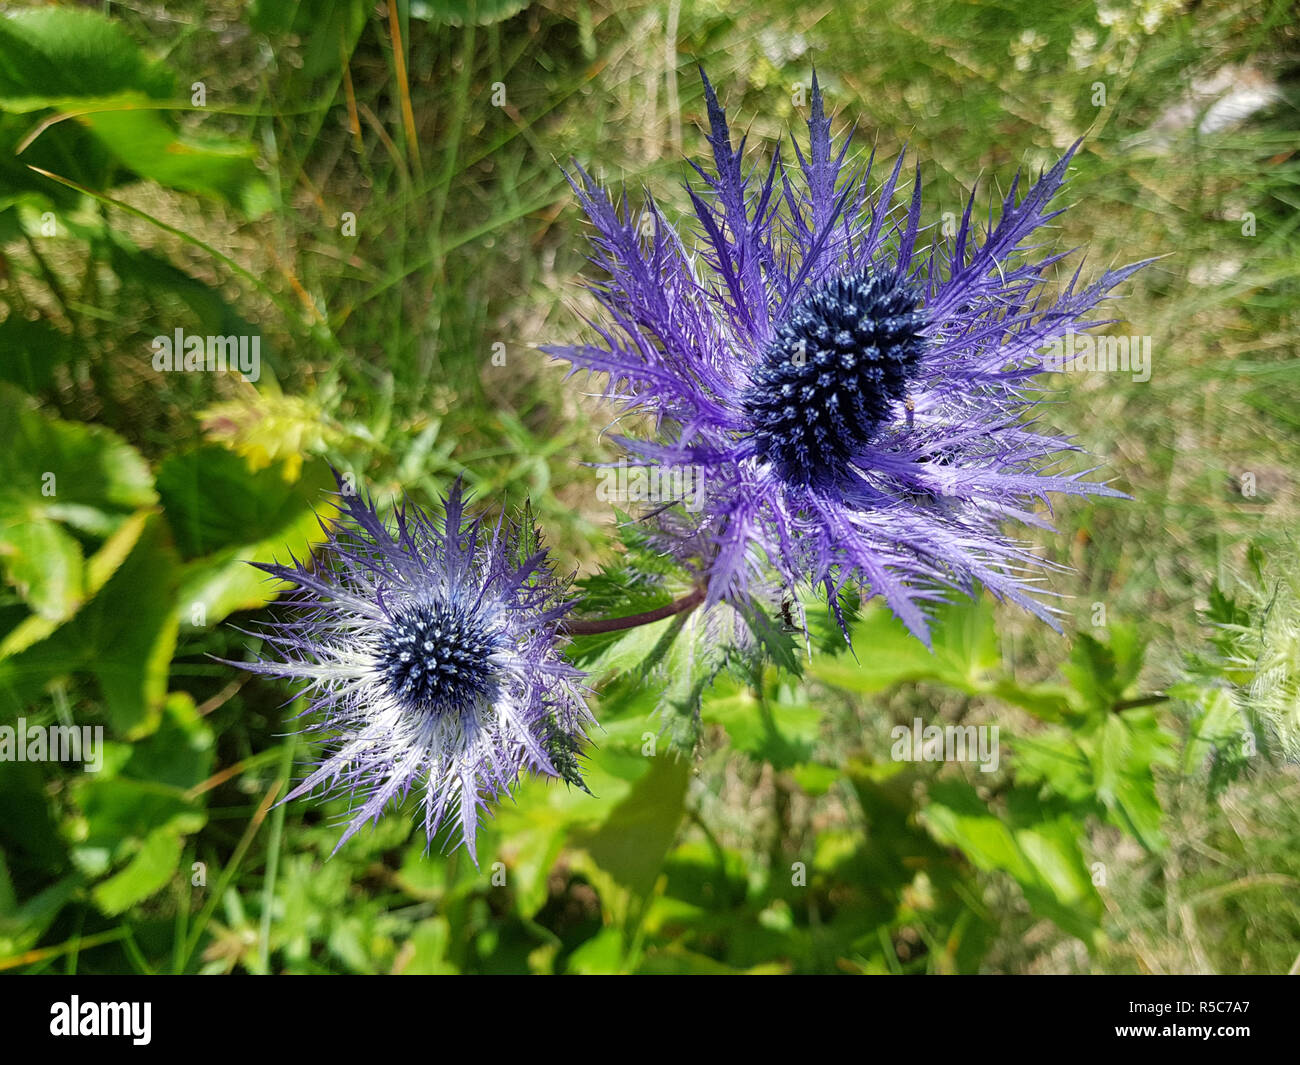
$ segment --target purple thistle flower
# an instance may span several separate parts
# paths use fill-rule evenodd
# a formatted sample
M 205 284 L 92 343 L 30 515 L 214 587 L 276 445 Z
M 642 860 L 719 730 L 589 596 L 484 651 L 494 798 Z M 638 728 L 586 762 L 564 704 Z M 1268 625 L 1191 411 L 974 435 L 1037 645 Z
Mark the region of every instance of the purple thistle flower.
M 305 681 L 311 701 L 304 713 L 318 718 L 311 730 L 324 745 L 320 763 L 282 802 L 316 790 L 351 796 L 354 805 L 339 845 L 416 787 L 422 792 L 423 822 L 429 843 L 445 822 L 474 857 L 479 810 L 509 792 L 523 769 L 559 777 L 582 787 L 577 757 L 585 726 L 591 721 L 579 672 L 561 657 L 561 620 L 573 604 L 566 597 L 568 582 L 555 578 L 531 521 L 518 526 L 503 519 L 485 535 L 478 519 L 466 521 L 459 480 L 449 493 L 441 521 L 409 504 L 399 509 L 391 526 L 355 493 L 340 490 L 340 517 L 316 563 L 254 565 L 297 586 L 282 602 L 288 616 L 256 632 L 279 657 L 239 666 L 259 673 Z
M 1052 492 L 1122 497 L 1122 493 L 1055 468 L 1070 440 L 1037 431 L 1030 415 L 1042 389 L 1033 379 L 1052 368 L 1039 350 L 1075 332 L 1106 323 L 1085 318 L 1110 290 L 1145 263 L 1124 266 L 1081 288 L 1078 271 L 1053 303 L 1041 295 L 1046 271 L 1070 252 L 1028 261 L 1029 239 L 1061 212 L 1047 210 L 1061 186 L 1077 144 L 1016 202 L 1017 177 L 981 241 L 972 224 L 973 194 L 951 243 L 917 244 L 922 232 L 919 172 L 907 211 L 894 211 L 902 158 L 874 195 L 869 184 L 873 158 L 862 169 L 846 165 L 848 139 L 836 151 L 814 74 L 807 155 L 795 143 L 796 168 L 775 153 L 765 176 L 746 175 L 712 86 L 703 78 L 715 170 L 696 168 L 705 188 L 688 188 L 698 226 L 698 247 L 691 250 L 651 199 L 640 214 L 612 201 L 580 166 L 569 180 L 595 229 L 593 263 L 609 277 L 590 286 L 609 320 L 592 324 L 600 343 L 544 349 L 580 370 L 608 375 L 605 395 L 627 413 L 652 414 L 656 431 L 651 438 L 616 437 L 637 464 L 694 467 L 704 475 L 704 505 L 685 527 L 681 512 L 663 515 L 662 545 L 704 569 L 708 603 L 743 604 L 773 574 L 790 589 L 805 582 L 824 588 L 841 626 L 840 591 L 881 596 L 912 632 L 928 644 L 928 613 L 934 604 L 982 585 L 1058 627 L 1054 609 L 1036 597 L 1034 567 L 1054 567 L 999 531 L 1006 520 L 1051 528 L 1031 507 Z

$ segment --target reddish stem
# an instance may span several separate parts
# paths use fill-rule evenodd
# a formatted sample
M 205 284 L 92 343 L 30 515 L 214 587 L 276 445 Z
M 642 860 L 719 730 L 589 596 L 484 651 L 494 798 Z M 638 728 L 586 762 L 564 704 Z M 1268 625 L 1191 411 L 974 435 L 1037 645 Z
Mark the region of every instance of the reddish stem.
M 691 611 L 704 601 L 706 594 L 705 586 L 698 586 L 687 595 L 661 607 L 625 617 L 587 620 L 569 620 L 562 623 L 562 628 L 571 636 L 592 635 L 629 629 L 653 623 L 674 615 Z

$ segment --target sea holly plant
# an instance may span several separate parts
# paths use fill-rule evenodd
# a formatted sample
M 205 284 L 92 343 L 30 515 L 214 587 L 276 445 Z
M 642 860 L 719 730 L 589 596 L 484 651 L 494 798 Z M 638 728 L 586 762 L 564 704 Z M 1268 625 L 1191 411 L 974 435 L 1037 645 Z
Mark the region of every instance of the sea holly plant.
M 952 242 L 923 244 L 920 174 L 905 212 L 894 210 L 902 157 L 879 189 L 872 186 L 872 164 L 849 165 L 850 139 L 834 144 L 819 85 L 814 76 L 807 149 L 794 145 L 794 167 L 775 152 L 765 175 L 748 175 L 712 86 L 704 79 L 714 167 L 697 169 L 703 188 L 688 188 L 699 240 L 691 247 L 651 199 L 640 214 L 616 205 L 579 166 L 571 183 L 594 228 L 594 263 L 606 275 L 591 287 L 606 316 L 592 325 L 599 342 L 547 349 L 576 368 L 606 376 L 606 396 L 622 414 L 651 414 L 654 435 L 618 437 L 635 463 L 702 470 L 704 502 L 697 513 L 662 513 L 662 547 L 700 569 L 708 604 L 746 604 L 762 586 L 821 587 L 836 612 L 844 588 L 867 598 L 881 596 L 918 639 L 928 641 L 927 612 L 955 592 L 969 594 L 978 584 L 1055 624 L 1054 612 L 1038 593 L 1032 572 L 1048 565 L 1001 531 L 1006 523 L 1045 524 L 1032 507 L 1050 493 L 1116 497 L 1118 491 L 1057 467 L 1071 442 L 1036 428 L 1032 414 L 1048 365 L 1040 350 L 1068 333 L 1103 324 L 1088 317 L 1106 294 L 1144 264 L 1135 263 L 1081 286 L 1078 271 L 1054 300 L 1042 295 L 1048 271 L 1070 253 L 1031 258 L 1073 157 L 1073 147 L 1017 201 L 1017 178 L 981 240 L 976 230 L 973 193 Z
M 304 712 L 323 736 L 326 751 L 319 766 L 287 796 L 288 800 L 323 787 L 344 791 L 357 805 L 337 846 L 418 786 L 424 824 L 428 841 L 448 822 L 473 857 L 479 813 L 488 800 L 506 794 L 524 768 L 581 783 L 577 761 L 578 739 L 590 719 L 577 670 L 560 656 L 561 623 L 572 604 L 551 570 L 535 529 L 500 521 L 490 530 L 465 515 L 461 483 L 451 488 L 439 519 L 415 507 L 400 509 L 390 525 L 340 477 L 341 519 L 334 526 L 320 564 L 258 564 L 260 569 L 297 587 L 284 601 L 287 616 L 258 633 L 277 654 L 245 668 L 304 681 L 310 698 Z
M 816 591 L 825 596 L 841 642 L 850 641 L 858 608 L 879 596 L 925 656 L 933 647 L 933 616 L 955 597 L 990 591 L 1060 628 L 1038 571 L 1053 567 L 1003 530 L 1010 523 L 1051 528 L 1034 506 L 1052 493 L 1115 497 L 1123 494 L 1061 464 L 1072 443 L 1037 426 L 1036 409 L 1051 364 L 1040 352 L 1069 333 L 1104 324 L 1091 316 L 1101 301 L 1143 264 L 1135 263 L 1083 285 L 1078 271 L 1054 296 L 1047 293 L 1049 273 L 1069 252 L 1033 256 L 1074 154 L 1073 147 L 1018 199 L 1018 178 L 981 234 L 973 194 L 951 241 L 925 242 L 919 174 L 908 204 L 896 203 L 903 159 L 877 188 L 871 159 L 861 166 L 836 141 L 814 76 L 806 147 L 795 143 L 793 166 L 776 151 L 765 173 L 748 174 L 712 85 L 704 79 L 713 162 L 689 188 L 695 232 L 676 229 L 652 199 L 639 214 L 612 201 L 579 165 L 570 181 L 595 230 L 593 262 L 605 275 L 590 286 L 604 316 L 591 323 L 595 342 L 546 349 L 579 370 L 602 375 L 619 416 L 648 415 L 649 434 L 617 436 L 635 467 L 685 468 L 701 475 L 690 506 L 670 494 L 625 521 L 622 557 L 582 583 L 583 603 L 567 598 L 531 528 L 501 520 L 489 536 L 465 517 L 459 484 L 436 518 L 408 504 L 388 523 L 354 493 L 342 492 L 342 518 L 318 561 L 261 567 L 298 588 L 282 605 L 287 617 L 262 631 L 271 653 L 247 668 L 306 682 L 307 714 L 325 742 L 320 762 L 287 798 L 321 789 L 346 794 L 351 808 L 341 842 L 417 788 L 428 842 L 447 824 L 473 857 L 479 815 L 527 770 L 583 787 L 580 760 L 589 723 L 581 666 L 597 680 L 632 674 L 663 687 L 657 705 L 675 747 L 691 749 L 697 740 L 701 694 L 726 670 L 761 687 L 768 667 L 802 668 L 792 633 L 813 644 L 803 604 Z

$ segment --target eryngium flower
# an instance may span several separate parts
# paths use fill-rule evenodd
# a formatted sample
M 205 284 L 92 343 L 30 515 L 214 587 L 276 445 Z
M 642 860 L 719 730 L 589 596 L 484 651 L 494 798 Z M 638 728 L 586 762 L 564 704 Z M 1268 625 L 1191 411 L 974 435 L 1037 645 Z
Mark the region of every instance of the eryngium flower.
M 256 565 L 297 587 L 280 602 L 287 617 L 256 632 L 276 655 L 242 668 L 305 682 L 311 728 L 324 747 L 319 764 L 284 800 L 317 790 L 350 796 L 354 803 L 339 845 L 416 787 L 422 799 L 423 823 L 430 844 L 444 822 L 474 856 L 479 811 L 509 791 L 523 769 L 556 776 L 582 787 L 577 758 L 584 727 L 591 721 L 578 671 L 561 657 L 561 621 L 570 607 L 566 583 L 554 577 L 531 521 L 519 526 L 502 519 L 488 532 L 465 517 L 459 481 L 447 497 L 441 520 L 407 503 L 389 524 L 357 494 L 342 489 L 339 519 L 314 564 Z
M 974 195 L 949 239 L 923 246 L 919 174 L 908 210 L 894 210 L 902 159 L 873 195 L 870 168 L 846 165 L 848 141 L 836 150 L 814 76 L 806 156 L 795 143 L 796 168 L 775 155 L 765 176 L 746 175 L 713 89 L 704 81 L 714 169 L 696 167 L 705 188 L 688 189 L 698 227 L 693 251 L 650 198 L 640 213 L 613 202 L 580 166 L 570 182 L 595 228 L 593 262 L 607 277 L 591 287 L 609 320 L 592 324 L 600 343 L 545 349 L 580 369 L 608 375 L 605 393 L 628 413 L 651 414 L 652 438 L 617 437 L 636 463 L 693 468 L 704 475 L 704 504 L 694 518 L 670 511 L 675 527 L 662 544 L 705 568 L 709 604 L 752 597 L 772 572 L 791 590 L 806 582 L 824 588 L 843 628 L 838 595 L 847 585 L 866 597 L 881 595 L 912 632 L 928 642 L 928 613 L 935 602 L 982 585 L 1056 625 L 1054 608 L 1037 597 L 1035 568 L 1049 565 L 999 530 L 1007 520 L 1051 528 L 1032 508 L 1050 492 L 1102 495 L 1122 494 L 1055 467 L 1070 441 L 1035 430 L 1031 414 L 1041 391 L 1036 375 L 1069 365 L 1039 352 L 1068 334 L 1102 324 L 1085 316 L 1141 263 L 1110 272 L 1083 288 L 1077 273 L 1052 302 L 1042 296 L 1048 270 L 1069 252 L 1028 261 L 1029 239 L 1060 212 L 1048 210 L 1073 156 L 1073 148 L 1017 202 L 1018 178 L 980 241 L 972 222 Z

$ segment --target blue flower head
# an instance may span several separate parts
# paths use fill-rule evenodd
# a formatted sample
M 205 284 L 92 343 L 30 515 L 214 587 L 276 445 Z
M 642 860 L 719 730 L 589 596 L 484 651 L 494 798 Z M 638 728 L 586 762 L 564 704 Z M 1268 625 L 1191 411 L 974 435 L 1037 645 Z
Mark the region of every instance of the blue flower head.
M 766 174 L 746 174 L 711 84 L 704 79 L 714 168 L 696 168 L 704 187 L 689 188 L 697 237 L 688 244 L 651 199 L 640 213 L 613 202 L 579 166 L 570 181 L 595 230 L 593 263 L 605 276 L 591 286 L 606 318 L 592 324 L 600 342 L 546 349 L 578 369 L 606 375 L 605 395 L 626 413 L 651 415 L 652 433 L 617 438 L 635 463 L 693 468 L 704 478 L 703 506 L 664 514 L 661 543 L 704 571 L 708 603 L 744 604 L 775 578 L 787 587 L 821 586 L 841 623 L 840 591 L 881 596 L 914 634 L 928 643 L 929 609 L 955 592 L 969 594 L 981 585 L 1056 625 L 1055 610 L 1036 594 L 1034 568 L 1049 565 L 1000 529 L 1009 521 L 1049 528 L 1033 506 L 1052 492 L 1117 496 L 1113 489 L 1055 468 L 1069 440 L 1037 430 L 1032 415 L 1041 393 L 1039 374 L 1062 367 L 1040 352 L 1068 334 L 1105 323 L 1086 318 L 1111 289 L 1144 264 L 1132 264 L 1080 287 L 1078 271 L 1053 301 L 1043 296 L 1047 271 L 1069 252 L 1030 259 L 1032 237 L 1061 212 L 1049 210 L 1073 156 L 1073 148 L 1017 201 L 1017 178 L 981 238 L 972 222 L 974 194 L 951 238 L 923 246 L 919 174 L 907 209 L 895 205 L 902 160 L 878 189 L 871 182 L 872 159 L 860 168 L 847 164 L 849 140 L 836 148 L 814 75 L 806 149 L 794 144 L 795 165 L 775 153 Z
M 579 672 L 562 658 L 562 620 L 570 607 L 566 582 L 554 577 L 531 521 L 518 525 L 502 519 L 490 531 L 465 516 L 459 481 L 447 497 L 441 520 L 407 504 L 387 524 L 367 501 L 340 486 L 340 516 L 316 562 L 258 566 L 297 587 L 281 601 L 285 616 L 256 633 L 276 655 L 243 667 L 260 673 L 305 681 L 311 730 L 324 746 L 320 762 L 285 799 L 319 790 L 352 798 L 352 811 L 339 845 L 415 788 L 422 799 L 423 823 L 430 844 L 445 823 L 474 856 L 479 810 L 509 792 L 523 770 L 556 776 L 582 787 L 577 756 L 589 715 Z

